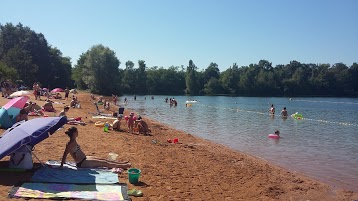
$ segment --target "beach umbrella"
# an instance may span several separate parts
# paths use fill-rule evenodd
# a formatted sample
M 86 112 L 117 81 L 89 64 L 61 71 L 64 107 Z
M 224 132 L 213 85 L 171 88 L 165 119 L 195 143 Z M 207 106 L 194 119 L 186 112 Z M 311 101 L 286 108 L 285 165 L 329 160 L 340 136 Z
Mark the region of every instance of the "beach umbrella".
M 0 127 L 3 128 L 8 128 L 12 126 L 15 123 L 16 117 L 20 112 L 20 111 L 25 105 L 29 97 L 25 96 L 21 96 L 23 97 L 19 97 L 12 99 L 7 103 L 0 109 Z
M 67 122 L 67 118 L 64 116 L 60 117 L 53 117 L 37 118 L 24 122 L 20 122 L 14 125 L 3 133 L 2 137 L 0 139 L 0 160 L 6 156 L 9 155 L 22 147 L 22 146 L 27 145 L 34 146 L 51 135 L 61 127 Z
M 64 90 L 60 88 L 56 88 L 51 91 L 53 93 L 61 92 L 64 92 Z
M 11 94 L 10 97 L 13 97 L 26 96 L 31 94 L 31 92 L 22 90 L 21 91 L 17 91 Z

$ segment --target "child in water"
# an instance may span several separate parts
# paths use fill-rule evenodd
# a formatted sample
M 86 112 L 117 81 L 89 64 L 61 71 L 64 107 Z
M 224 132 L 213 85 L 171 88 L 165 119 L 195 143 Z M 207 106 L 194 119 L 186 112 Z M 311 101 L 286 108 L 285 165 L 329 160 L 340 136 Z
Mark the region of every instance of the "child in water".
M 280 136 L 280 133 L 277 129 L 275 132 L 275 135 Z

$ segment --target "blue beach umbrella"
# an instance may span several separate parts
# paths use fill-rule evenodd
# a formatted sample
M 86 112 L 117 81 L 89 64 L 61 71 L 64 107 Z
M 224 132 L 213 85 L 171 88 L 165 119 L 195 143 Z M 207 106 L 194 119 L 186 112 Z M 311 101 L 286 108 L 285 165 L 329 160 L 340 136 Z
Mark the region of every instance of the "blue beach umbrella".
M 5 131 L 0 139 L 0 161 L 4 157 L 14 152 L 23 146 L 26 145 L 34 146 L 51 135 L 61 127 L 67 122 L 67 118 L 63 116 L 61 117 L 56 117 L 36 118 L 22 123 L 22 122 L 13 125 L 12 127 Z

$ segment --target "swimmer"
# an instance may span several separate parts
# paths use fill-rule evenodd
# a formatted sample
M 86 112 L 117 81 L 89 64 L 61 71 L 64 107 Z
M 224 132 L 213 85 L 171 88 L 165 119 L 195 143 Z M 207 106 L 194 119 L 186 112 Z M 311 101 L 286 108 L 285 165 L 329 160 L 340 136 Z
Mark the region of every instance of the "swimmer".
M 277 129 L 274 134 L 278 136 L 280 136 L 280 133 Z

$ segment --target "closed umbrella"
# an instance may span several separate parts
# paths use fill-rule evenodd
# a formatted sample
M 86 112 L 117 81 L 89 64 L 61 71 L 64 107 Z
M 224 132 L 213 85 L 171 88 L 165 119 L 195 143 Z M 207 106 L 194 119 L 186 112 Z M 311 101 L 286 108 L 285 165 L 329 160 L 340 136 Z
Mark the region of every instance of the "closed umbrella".
M 22 90 L 21 91 L 17 91 L 11 94 L 10 97 L 13 97 L 26 96 L 31 94 L 31 92 Z
M 52 90 L 51 93 L 63 92 L 65 91 L 61 88 L 56 88 Z

